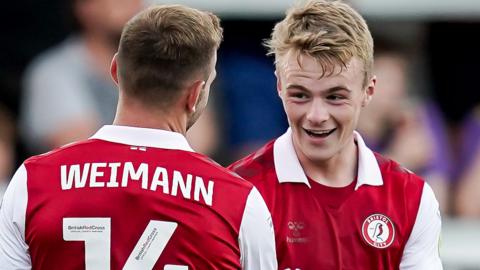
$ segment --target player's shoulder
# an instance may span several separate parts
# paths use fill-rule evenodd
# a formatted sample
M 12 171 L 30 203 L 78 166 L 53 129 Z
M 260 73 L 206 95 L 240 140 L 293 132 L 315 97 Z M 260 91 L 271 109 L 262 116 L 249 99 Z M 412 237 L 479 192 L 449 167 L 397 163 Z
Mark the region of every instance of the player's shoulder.
M 263 174 L 267 171 L 274 170 L 274 154 L 273 156 L 274 139 L 261 147 L 257 150 L 241 159 L 231 164 L 228 168 L 246 179 L 250 179 L 255 176 Z
M 45 153 L 33 156 L 25 160 L 24 165 L 32 165 L 48 163 L 60 160 L 65 157 L 71 158 L 76 153 L 86 149 L 91 149 L 100 147 L 100 141 L 95 139 L 89 139 L 70 143 L 59 147 Z
M 423 186 L 424 180 L 419 176 L 397 162 L 382 155 L 378 153 L 374 152 L 375 157 L 378 163 L 383 180 L 393 182 L 391 183 L 404 186 L 408 184 L 419 185 Z

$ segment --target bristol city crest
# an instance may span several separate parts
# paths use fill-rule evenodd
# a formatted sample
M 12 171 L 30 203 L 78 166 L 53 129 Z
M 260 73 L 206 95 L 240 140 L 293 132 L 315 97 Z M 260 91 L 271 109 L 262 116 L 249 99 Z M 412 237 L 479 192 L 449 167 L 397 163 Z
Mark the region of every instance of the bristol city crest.
M 395 235 L 395 231 L 394 226 L 390 219 L 386 216 L 382 214 L 374 214 L 366 218 L 362 226 L 362 233 L 363 237 L 367 243 L 374 247 L 382 249 L 387 247 L 391 245 L 394 239 Z

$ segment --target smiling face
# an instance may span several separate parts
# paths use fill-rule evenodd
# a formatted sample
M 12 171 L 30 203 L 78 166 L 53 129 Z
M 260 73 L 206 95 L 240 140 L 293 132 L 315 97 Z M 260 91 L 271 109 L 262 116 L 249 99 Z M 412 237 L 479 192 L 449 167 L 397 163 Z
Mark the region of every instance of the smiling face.
M 362 62 L 354 57 L 340 73 L 340 66 L 336 67 L 333 74 L 326 74 L 322 77 L 323 71 L 321 66 L 315 58 L 305 55 L 299 55 L 292 50 L 283 56 L 282 61 L 278 63 L 277 70 L 278 81 L 277 86 L 292 132 L 294 146 L 301 163 L 308 162 L 318 164 L 344 157 L 354 156 L 356 150 L 353 138 L 353 132 L 356 126 L 362 107 L 368 104 L 374 91 L 375 78 L 368 80 L 366 84 L 364 78 L 365 74 Z

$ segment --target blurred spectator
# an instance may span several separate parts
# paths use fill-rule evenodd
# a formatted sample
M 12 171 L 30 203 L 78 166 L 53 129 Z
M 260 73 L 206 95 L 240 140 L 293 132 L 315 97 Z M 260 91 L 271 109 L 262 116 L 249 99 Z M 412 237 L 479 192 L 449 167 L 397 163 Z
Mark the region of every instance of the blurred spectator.
M 24 92 L 21 107 L 21 120 L 22 132 L 31 151 L 38 152 L 81 139 L 88 137 L 101 125 L 112 121 L 114 116 L 118 94 L 108 73 L 111 59 L 116 50 L 123 24 L 143 7 L 143 0 L 69 0 L 70 7 L 79 32 L 69 37 L 60 44 L 41 54 L 30 64 L 24 77 Z
M 15 127 L 12 115 L 10 113 L 7 109 L 0 105 L 0 202 L 2 198 L 10 179 L 13 174 L 14 165 L 15 156 L 14 158 L 15 148 Z
M 480 104 L 468 115 L 462 125 L 459 143 L 459 157 L 456 162 L 458 170 L 456 176 L 458 176 L 457 189 L 457 193 L 455 199 L 455 206 L 456 214 L 462 217 L 471 218 L 480 218 Z
M 398 162 L 410 170 L 422 176 L 431 186 L 438 200 L 443 213 L 448 212 L 449 198 L 448 189 L 451 170 L 451 157 L 444 120 L 437 106 L 431 101 L 421 101 L 412 93 L 408 91 L 409 85 L 408 77 L 409 63 L 407 57 L 396 45 L 376 38 L 375 51 L 375 73 L 377 77 L 376 91 L 371 103 L 364 110 L 360 118 L 358 128 L 368 145 L 376 151 Z

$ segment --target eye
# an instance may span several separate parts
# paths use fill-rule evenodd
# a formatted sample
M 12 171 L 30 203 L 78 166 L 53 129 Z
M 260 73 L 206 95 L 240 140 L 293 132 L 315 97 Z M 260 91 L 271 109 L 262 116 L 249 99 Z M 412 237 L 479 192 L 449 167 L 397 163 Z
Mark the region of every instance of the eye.
M 301 92 L 295 92 L 297 93 L 292 93 L 291 96 L 292 97 L 296 99 L 306 99 L 308 97 L 305 93 Z
M 333 94 L 328 96 L 327 95 L 327 99 L 333 101 L 338 101 L 346 99 L 346 97 L 342 95 L 337 94 Z
M 290 100 L 295 103 L 303 103 L 308 101 L 309 99 L 309 95 L 306 93 L 302 91 L 297 91 L 299 92 L 290 92 L 289 95 L 288 94 Z

